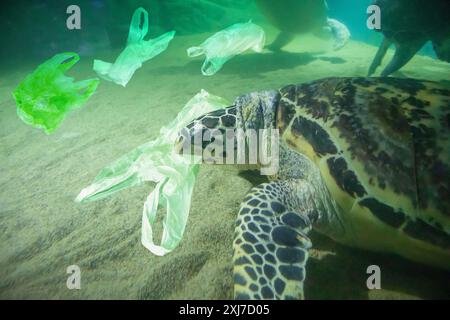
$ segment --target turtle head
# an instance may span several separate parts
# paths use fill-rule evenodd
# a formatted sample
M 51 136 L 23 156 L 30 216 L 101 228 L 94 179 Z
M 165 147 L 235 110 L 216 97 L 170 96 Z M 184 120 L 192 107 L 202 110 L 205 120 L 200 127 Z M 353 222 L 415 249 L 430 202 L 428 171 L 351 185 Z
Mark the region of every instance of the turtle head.
M 232 106 L 208 113 L 194 120 L 181 130 L 175 145 L 176 152 L 186 154 L 204 155 L 208 148 L 214 150 L 213 154 L 216 159 L 221 158 L 225 161 L 232 148 L 234 156 L 240 145 L 236 137 L 240 134 L 244 133 L 246 137 L 249 132 L 256 133 L 257 140 L 259 129 L 265 129 L 274 128 L 276 120 L 276 111 L 279 99 L 279 95 L 277 91 L 264 91 L 243 95 L 237 98 Z M 245 150 L 248 151 L 248 146 L 245 146 Z
M 175 151 L 180 154 L 190 155 L 191 154 L 200 155 L 206 147 L 216 140 L 225 138 L 227 132 L 235 131 L 237 124 L 237 109 L 234 105 L 227 108 L 216 110 L 201 116 L 191 122 L 185 127 L 180 130 L 175 145 Z

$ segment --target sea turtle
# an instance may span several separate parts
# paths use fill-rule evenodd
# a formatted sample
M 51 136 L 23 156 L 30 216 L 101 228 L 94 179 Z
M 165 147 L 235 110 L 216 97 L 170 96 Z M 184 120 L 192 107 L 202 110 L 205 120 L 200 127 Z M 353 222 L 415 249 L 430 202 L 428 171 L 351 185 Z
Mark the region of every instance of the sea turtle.
M 328 18 L 327 13 L 328 8 L 325 0 L 256 0 L 256 3 L 261 11 L 268 21 L 281 31 L 276 39 L 268 48 L 274 51 L 278 51 L 294 39 L 296 34 L 301 34 L 311 32 L 322 38 L 329 38 L 330 36 L 334 38 L 334 49 L 337 50 L 343 47 L 347 42 L 350 37 L 350 32 L 346 26 L 337 20 Z
M 227 134 L 228 130 L 279 129 L 279 170 L 268 182 L 253 187 L 243 200 L 237 217 L 234 244 L 234 285 L 235 299 L 278 299 L 303 298 L 303 287 L 309 247 L 313 246 L 307 234 L 312 228 L 345 245 L 381 252 L 396 254 L 411 260 L 450 271 L 450 88 L 438 83 L 408 79 L 355 77 L 357 78 L 328 78 L 298 85 L 290 85 L 278 90 L 257 92 L 238 97 L 232 106 L 205 115 L 193 121 L 181 132 L 176 145 L 178 152 L 193 152 L 183 148 L 192 143 L 197 134 L 216 129 Z M 225 152 L 217 154 L 224 158 L 234 144 L 225 144 Z M 203 138 L 203 151 L 208 148 L 207 139 Z
M 395 54 L 391 61 L 381 73 L 382 76 L 388 76 L 397 71 L 407 64 L 420 49 L 424 46 L 427 41 L 431 41 L 438 58 L 450 63 L 450 1 L 446 0 L 374 0 L 373 4 L 379 6 L 381 15 L 381 28 L 384 38 L 375 57 L 369 69 L 369 75 L 372 75 L 380 65 L 389 47 L 394 43 L 396 48 Z

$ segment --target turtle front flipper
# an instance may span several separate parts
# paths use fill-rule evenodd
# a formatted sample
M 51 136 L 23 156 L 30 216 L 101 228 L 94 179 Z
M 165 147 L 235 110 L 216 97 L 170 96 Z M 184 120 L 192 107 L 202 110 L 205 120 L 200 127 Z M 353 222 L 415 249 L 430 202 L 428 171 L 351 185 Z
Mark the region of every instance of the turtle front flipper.
M 351 34 L 349 30 L 346 25 L 335 19 L 332 19 L 328 18 L 327 20 L 327 24 L 331 31 L 334 41 L 333 46 L 333 50 L 339 50 L 343 48 L 348 42 L 350 38 Z
M 234 291 L 235 299 L 303 299 L 303 283 L 305 279 L 305 267 L 311 242 L 307 235 L 311 228 L 311 219 L 314 215 L 315 209 L 309 204 L 311 198 L 309 194 L 298 195 L 298 190 L 310 190 L 307 186 L 300 189 L 296 187 L 299 182 L 295 181 L 278 181 L 269 183 L 265 183 L 255 187 L 249 192 L 241 206 L 236 225 L 234 245 Z M 298 203 L 296 203 L 299 199 L 305 203 L 303 212 L 293 212 L 292 208 L 299 208 Z
M 291 33 L 285 32 L 280 32 L 275 40 L 268 46 L 267 47 L 270 51 L 277 52 L 281 51 L 281 49 L 291 42 L 295 37 L 295 35 Z

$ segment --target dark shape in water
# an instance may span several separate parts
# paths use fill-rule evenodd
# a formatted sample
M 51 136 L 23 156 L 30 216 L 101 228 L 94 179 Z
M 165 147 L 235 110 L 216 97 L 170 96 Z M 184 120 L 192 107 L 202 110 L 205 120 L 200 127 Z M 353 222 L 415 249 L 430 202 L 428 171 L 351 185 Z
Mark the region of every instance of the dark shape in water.
M 279 51 L 294 39 L 296 34 L 299 34 L 311 32 L 322 38 L 326 38 L 333 37 L 335 41 L 334 48 L 337 50 L 343 47 L 348 40 L 350 34 L 345 25 L 333 19 L 328 19 L 327 14 L 327 5 L 325 0 L 255 0 L 260 10 L 270 23 L 281 31 L 277 38 L 268 48 L 273 51 Z
M 388 76 L 400 69 L 409 62 L 420 49 L 424 46 L 427 41 L 431 41 L 438 58 L 450 63 L 450 1 L 446 0 L 374 0 L 373 4 L 379 6 L 381 10 L 381 28 L 384 38 L 375 57 L 374 58 L 369 70 L 368 75 L 372 75 L 380 65 L 387 51 L 391 44 L 395 44 L 396 50 L 395 54 L 391 61 L 381 74 L 383 76 Z

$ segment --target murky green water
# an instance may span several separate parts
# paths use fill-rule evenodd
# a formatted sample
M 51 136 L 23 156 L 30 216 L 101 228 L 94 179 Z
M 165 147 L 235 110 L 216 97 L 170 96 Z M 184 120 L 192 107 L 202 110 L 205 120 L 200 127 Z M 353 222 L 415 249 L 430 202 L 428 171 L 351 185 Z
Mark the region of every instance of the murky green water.
M 366 10 L 371 1 L 328 1 L 328 17 L 336 19 L 348 27 L 352 36 L 344 48 L 334 51 L 332 37 L 317 30 L 319 13 L 298 13 L 311 20 L 311 28 L 289 8 L 303 5 L 301 0 L 279 1 L 278 7 L 267 11 L 251 0 L 185 1 L 77 1 L 81 14 L 80 29 L 68 30 L 67 21 L 72 13 L 65 13 L 72 1 L 3 1 L 0 12 L 0 82 L 0 296 L 4 299 L 18 298 L 83 299 L 231 299 L 233 295 L 233 235 L 240 204 L 248 190 L 265 179 L 241 172 L 234 166 L 201 166 L 193 193 L 190 215 L 182 241 L 174 251 L 163 257 L 154 256 L 140 244 L 142 206 L 155 184 L 147 182 L 98 201 L 80 204 L 73 201 L 81 190 L 89 185 L 100 170 L 127 152 L 157 137 L 162 126 L 171 122 L 189 99 L 202 89 L 231 101 L 241 94 L 302 83 L 329 77 L 365 77 L 383 37 L 381 33 L 368 29 Z M 149 11 L 149 39 L 173 30 L 177 33 L 166 50 L 137 69 L 125 88 L 102 78 L 96 91 L 82 107 L 69 113 L 51 136 L 21 121 L 17 115 L 12 92 L 37 66 L 58 53 L 68 51 L 79 53 L 81 60 L 66 74 L 78 80 L 98 77 L 93 68 L 94 59 L 113 62 L 125 47 L 132 14 L 139 6 Z M 310 236 L 313 244 L 308 262 L 305 295 L 307 299 L 405 299 L 450 298 L 450 287 L 441 285 L 448 280 L 448 272 L 423 266 L 400 258 L 345 247 L 313 231 Z M 231 25 L 250 21 L 264 28 L 267 46 L 274 42 L 284 24 L 299 24 L 299 29 L 281 50 L 248 51 L 231 59 L 213 76 L 202 76 L 201 69 L 204 57 L 187 58 L 186 49 L 200 44 L 213 34 Z M 450 83 L 450 64 L 437 59 L 431 43 L 427 42 L 414 57 L 392 76 Z M 368 265 L 378 264 L 382 271 L 382 290 L 369 290 L 366 285 Z M 81 273 L 81 290 L 70 290 L 67 286 L 67 267 L 78 265 Z M 379 75 L 394 56 L 393 45 L 375 74 Z M 161 236 L 164 208 L 157 217 L 156 236 Z M 447 20 L 442 26 L 449 28 Z

